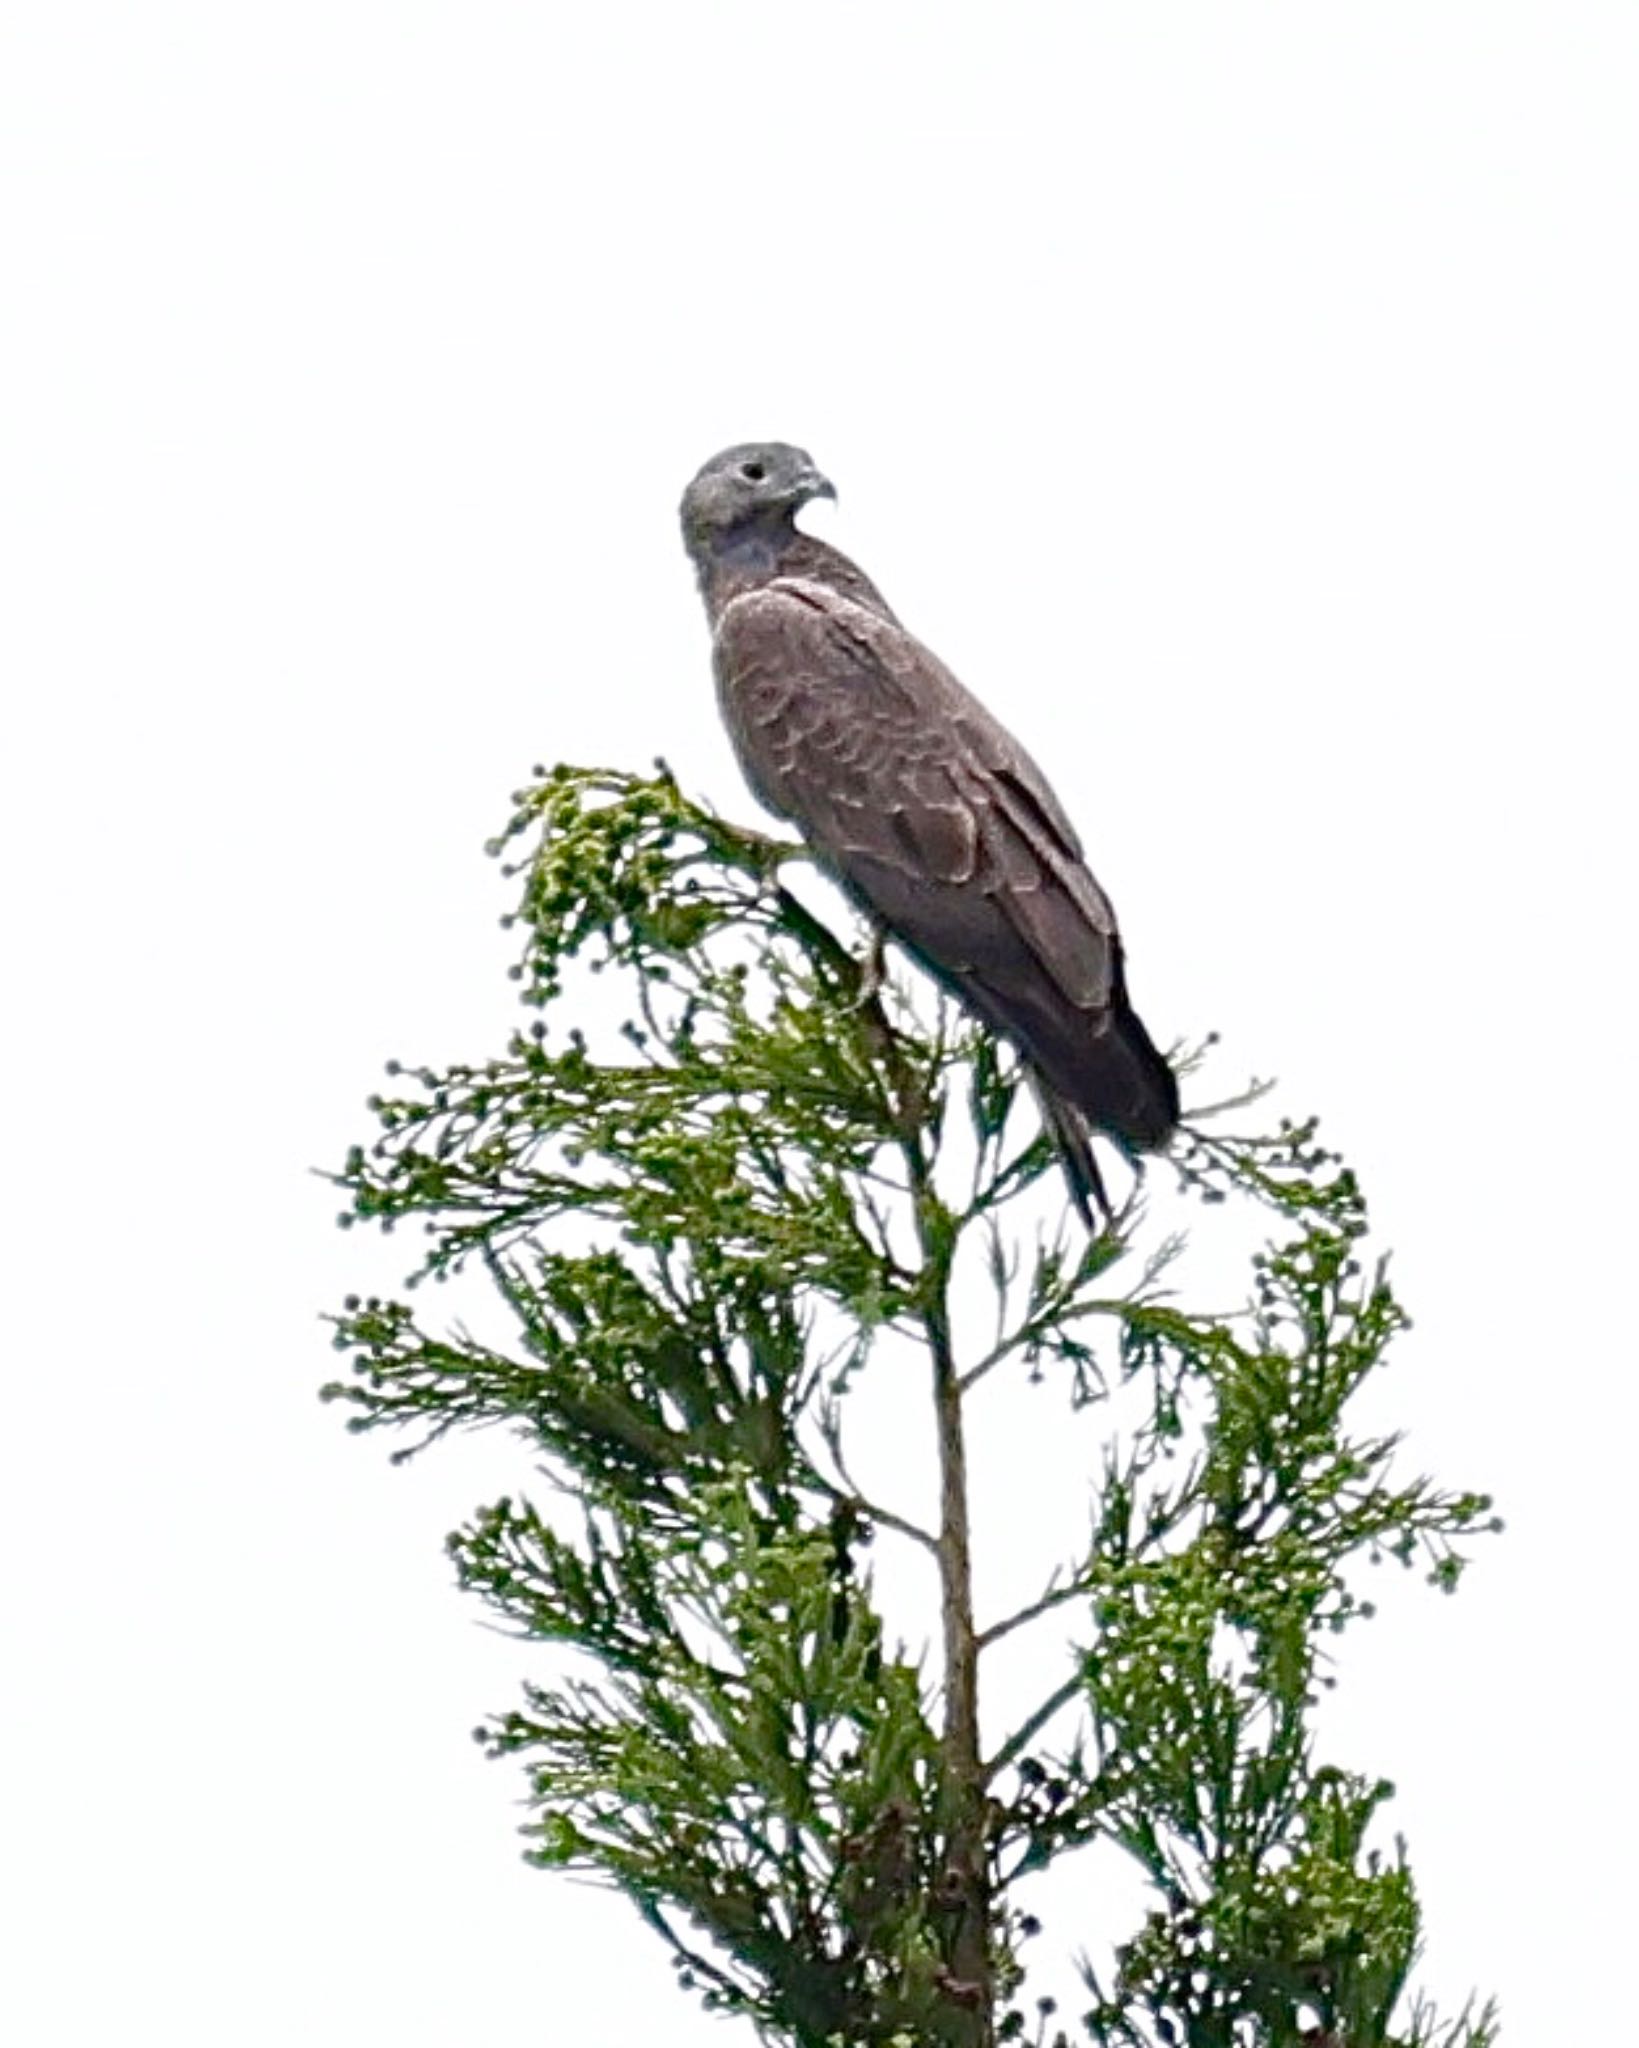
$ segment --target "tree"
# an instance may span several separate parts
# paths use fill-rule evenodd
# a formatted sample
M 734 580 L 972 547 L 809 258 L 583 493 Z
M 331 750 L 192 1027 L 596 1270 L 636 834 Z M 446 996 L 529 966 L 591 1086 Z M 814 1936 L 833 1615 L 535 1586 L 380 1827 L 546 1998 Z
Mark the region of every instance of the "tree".
M 1053 2003 L 1024 1998 L 1025 1957 L 1040 1929 L 1018 1901 L 1019 1881 L 1092 1842 L 1116 1843 L 1147 1879 L 1152 1908 L 1101 1969 L 1083 1957 L 1084 2035 L 1101 2048 L 1490 2043 L 1491 2009 L 1443 2022 L 1404 1994 L 1420 1924 L 1406 1853 L 1367 1843 L 1390 1786 L 1323 1760 L 1311 1724 L 1334 1636 L 1365 1614 L 1358 1564 L 1393 1557 L 1454 1589 L 1489 1500 L 1395 1476 L 1395 1438 L 1354 1432 L 1349 1404 L 1403 1325 L 1353 1174 L 1303 1122 L 1238 1136 L 1197 1114 L 1170 1164 L 1222 1243 L 1257 1222 L 1242 1309 L 1189 1306 L 1184 1235 L 1157 1236 L 1139 1195 L 1091 1241 L 1070 1213 L 1016 1062 L 946 1002 L 864 973 L 846 913 L 818 915 L 786 879 L 802 850 L 732 826 L 683 797 L 673 782 L 559 767 L 522 794 L 497 851 L 519 851 L 522 998 L 538 1014 L 497 1059 L 397 1076 L 340 1177 L 354 1219 L 425 1226 L 421 1280 L 480 1287 L 504 1308 L 510 1341 L 491 1344 L 392 1298 L 349 1299 L 334 1323 L 354 1430 L 408 1429 L 408 1458 L 454 1428 L 520 1431 L 557 1482 L 545 1500 L 501 1498 L 449 1539 L 459 1579 L 524 1636 L 562 1646 L 562 1674 L 478 1731 L 486 1749 L 528 1768 L 532 1859 L 611 1880 L 671 1947 L 683 1984 L 796 2048 L 1048 2039 Z M 965 1433 L 976 1400 L 1009 1398 L 1009 1374 L 1108 1418 L 1088 1540 L 1018 1613 L 976 1617 Z M 855 1483 L 848 1418 L 871 1374 L 920 1375 L 939 1506 L 930 1524 Z M 1059 1675 L 1014 1727 L 983 1736 L 980 1673 L 1050 1616 L 1072 1628 Z M 937 1568 L 934 1669 L 887 1634 L 869 1562 L 872 1543 L 911 1545 Z M 624 1022 L 600 1034 L 584 971 L 609 975 Z

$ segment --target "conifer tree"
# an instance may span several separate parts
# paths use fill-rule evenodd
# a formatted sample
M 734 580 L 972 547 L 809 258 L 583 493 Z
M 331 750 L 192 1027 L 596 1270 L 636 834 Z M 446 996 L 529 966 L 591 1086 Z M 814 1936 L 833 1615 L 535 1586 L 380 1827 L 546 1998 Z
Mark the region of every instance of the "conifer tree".
M 879 986 L 851 917 L 805 881 L 802 849 L 730 825 L 655 778 L 557 768 L 520 795 L 498 851 L 521 882 L 519 981 L 533 1019 L 495 1059 L 395 1075 L 341 1175 L 352 1221 L 422 1225 L 426 1252 L 402 1299 L 350 1297 L 334 1323 L 352 1429 L 407 1431 L 406 1458 L 457 1428 L 521 1432 L 553 1489 L 485 1505 L 449 1541 L 459 1581 L 525 1637 L 558 1647 L 557 1673 L 478 1731 L 485 1748 L 528 1772 L 532 1860 L 611 1881 L 671 1950 L 683 1986 L 791 2048 L 1090 2041 L 1100 2048 L 1484 2048 L 1497 2037 L 1490 2008 L 1443 2021 L 1406 1990 L 1421 1934 L 1404 1847 L 1375 1839 L 1389 1785 L 1323 1753 L 1312 1724 L 1336 1636 L 1368 1612 L 1359 1566 L 1395 1558 L 1452 1591 L 1489 1500 L 1397 1474 L 1394 1437 L 1360 1432 L 1350 1406 L 1406 1320 L 1366 1236 L 1357 1180 L 1304 1121 L 1259 1131 L 1255 1094 L 1224 1116 L 1192 1115 L 1172 1154 L 1094 1239 L 1061 1201 L 1058 1168 L 1014 1059 L 905 968 Z M 1044 1563 L 1039 1595 L 1014 1614 L 976 1615 L 966 1447 L 974 1403 L 1019 1398 L 1024 1379 L 1108 1422 L 1081 1554 Z M 1081 1959 L 1081 2011 L 1028 1995 L 1040 1930 L 1018 1899 L 1021 1881 L 1094 1842 L 1117 1846 L 1144 1877 L 1150 1908 L 1135 1926 L 1053 1928 L 1068 1953 L 1112 1949 L 1114 1966 Z M 936 1514 L 856 1484 L 849 1411 L 871 1374 L 916 1375 Z M 889 1633 L 871 1562 L 893 1543 L 923 1554 L 940 1590 L 927 1644 Z M 985 1671 L 1045 1626 L 1064 1634 L 1035 1706 L 1005 1729 L 980 1719 Z M 1188 1273 L 1198 1242 L 1252 1243 L 1240 1306 L 1191 1304 Z M 485 1289 L 511 1338 L 483 1343 L 414 1288 L 428 1280 Z M 1158 1237 L 1150 1214 L 1169 1175 L 1189 1226 Z

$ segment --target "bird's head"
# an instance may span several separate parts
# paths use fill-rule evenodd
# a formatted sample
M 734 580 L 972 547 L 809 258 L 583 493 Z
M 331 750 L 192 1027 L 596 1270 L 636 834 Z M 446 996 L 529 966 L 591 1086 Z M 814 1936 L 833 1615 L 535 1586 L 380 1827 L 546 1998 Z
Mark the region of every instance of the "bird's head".
M 681 502 L 682 531 L 690 555 L 700 560 L 743 535 L 758 532 L 773 535 L 790 531 L 795 511 L 816 497 L 836 497 L 835 488 L 803 450 L 782 442 L 742 443 L 714 455 L 691 480 Z

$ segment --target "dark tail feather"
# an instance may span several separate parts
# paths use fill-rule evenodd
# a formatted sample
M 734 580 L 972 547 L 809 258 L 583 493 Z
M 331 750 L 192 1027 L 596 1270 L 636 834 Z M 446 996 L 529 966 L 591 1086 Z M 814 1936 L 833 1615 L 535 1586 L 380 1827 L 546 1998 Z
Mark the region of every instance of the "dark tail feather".
M 1085 1046 L 1076 1064 L 1076 1091 L 1068 1095 L 1042 1074 L 1034 1077 L 1038 1103 L 1059 1151 L 1072 1196 L 1087 1229 L 1093 1234 L 1114 1223 L 1114 1215 L 1092 1147 L 1092 1130 L 1102 1130 L 1129 1154 L 1163 1150 L 1178 1126 L 1180 1106 L 1177 1078 L 1134 1011 L 1121 998 L 1108 1015 L 1106 1028 Z
M 1014 1043 L 1049 1088 L 1095 1127 L 1131 1153 L 1163 1150 L 1178 1125 L 1180 1108 L 1177 1079 L 1128 1000 L 1119 975 L 1107 1008 L 1096 1014 L 1070 1006 L 1057 988 L 1043 981 L 1005 986 L 974 974 L 947 979 L 967 1008 Z
M 1089 1125 L 1084 1115 L 1074 1106 L 1055 1093 L 1045 1081 L 1032 1072 L 1031 1081 L 1045 1123 L 1057 1147 L 1069 1189 L 1082 1220 L 1090 1235 L 1097 1236 L 1115 1218 L 1093 1150 Z
M 1177 1078 L 1136 1014 L 1119 995 L 1101 1031 L 1090 1039 L 1077 1063 L 1076 1086 L 1065 1091 L 1085 1117 L 1136 1152 L 1163 1150 L 1179 1124 L 1180 1106 Z

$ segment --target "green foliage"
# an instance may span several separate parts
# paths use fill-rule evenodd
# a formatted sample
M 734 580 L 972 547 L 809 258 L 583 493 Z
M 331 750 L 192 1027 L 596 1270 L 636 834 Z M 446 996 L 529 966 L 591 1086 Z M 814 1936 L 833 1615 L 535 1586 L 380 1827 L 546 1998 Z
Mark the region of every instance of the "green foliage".
M 1396 1475 L 1394 1438 L 1357 1433 L 1348 1407 L 1404 1322 L 1382 1262 L 1367 1259 L 1360 1189 L 1307 1123 L 1233 1137 L 1198 1115 L 1174 1152 L 1183 1197 L 1264 1216 L 1241 1311 L 1204 1315 L 1171 1293 L 1181 1241 L 1149 1246 L 1136 1202 L 1091 1243 L 1057 1199 L 1058 1169 L 1012 1061 L 952 1009 L 872 986 L 851 949 L 782 879 L 801 851 L 734 828 L 684 799 L 671 781 L 558 768 L 521 796 L 497 851 L 518 853 L 521 993 L 539 1016 L 496 1060 L 395 1076 L 341 1176 L 354 1219 L 425 1227 L 421 1280 L 482 1286 L 512 1333 L 498 1347 L 420 1317 L 404 1300 L 350 1299 L 335 1322 L 351 1428 L 411 1430 L 410 1454 L 451 1428 L 503 1425 L 523 1434 L 557 1483 L 545 1504 L 501 1499 L 450 1538 L 458 1576 L 524 1637 L 561 1646 L 563 1673 L 479 1733 L 529 1771 L 532 1857 L 616 1883 L 669 1943 L 686 1984 L 800 2047 L 1026 2039 L 1021 1948 L 1034 1931 L 1011 1888 L 1085 1843 L 1117 1843 L 1142 1869 L 1156 1902 L 1105 1982 L 1089 1962 L 1084 2032 L 1096 2044 L 1486 2048 L 1490 2015 L 1397 2019 L 1420 1930 L 1410 1871 L 1366 1839 L 1389 1789 L 1318 1757 L 1311 1722 L 1333 1637 L 1369 1611 L 1350 1572 L 1362 1558 L 1395 1557 L 1450 1590 L 1489 1501 Z M 961 1407 L 990 1374 L 1016 1366 L 1111 1414 L 1091 1541 L 1029 1607 L 978 1635 L 972 1621 L 960 1455 Z M 848 1402 L 864 1371 L 932 1367 L 929 1437 L 946 1475 L 937 1530 L 859 1492 L 846 1457 Z M 974 1670 L 1026 1624 L 1060 1610 L 1079 1636 L 1068 1676 L 985 1755 L 977 1747 Z M 911 1543 L 937 1561 L 945 1594 L 934 1678 L 887 1634 L 866 1561 L 873 1541 Z M 957 1312 L 970 1263 L 996 1295 L 994 1326 L 973 1345 Z

